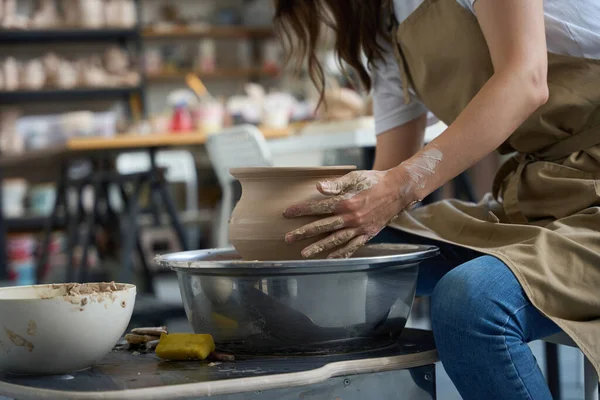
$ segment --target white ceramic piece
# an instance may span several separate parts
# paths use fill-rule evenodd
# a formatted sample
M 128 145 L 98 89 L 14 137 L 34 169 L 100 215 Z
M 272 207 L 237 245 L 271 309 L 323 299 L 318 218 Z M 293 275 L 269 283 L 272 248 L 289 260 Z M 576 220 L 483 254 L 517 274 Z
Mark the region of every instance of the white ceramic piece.
M 64 17 L 64 22 L 66 26 L 70 27 L 81 26 L 82 23 L 80 19 L 80 2 L 75 0 L 61 0 L 60 3 L 62 13 Z
M 6 91 L 13 91 L 19 89 L 19 64 L 17 60 L 12 57 L 8 57 L 4 63 L 4 85 Z
M 44 66 L 42 61 L 38 59 L 34 59 L 25 63 L 24 67 L 21 70 L 21 77 L 20 81 L 22 87 L 28 90 L 38 90 L 43 88 L 45 84 L 46 80 L 46 74 Z
M 4 0 L 4 16 L 2 19 L 2 27 L 9 29 L 26 29 L 29 23 L 29 19 L 25 16 L 21 15 L 17 12 L 17 4 L 16 0 Z
M 50 28 L 58 26 L 60 22 L 60 20 L 56 6 L 54 0 L 38 0 L 38 7 L 31 20 L 30 25 L 32 27 L 38 29 Z
M 137 13 L 135 4 L 133 0 L 107 0 L 105 4 L 106 22 L 108 26 L 126 28 L 131 28 L 135 26 L 137 22 Z
M 127 73 L 129 65 L 129 57 L 127 53 L 122 49 L 116 46 L 112 46 L 106 50 L 104 54 L 104 63 L 106 70 L 112 74 L 123 74 Z
M 124 290 L 95 294 L 66 296 L 66 285 L 58 285 L 58 289 L 50 285 L 0 288 L 0 370 L 23 374 L 62 374 L 90 367 L 107 355 L 125 332 L 131 317 L 135 300 L 136 288 L 132 285 L 123 285 Z
M 92 56 L 88 59 L 78 61 L 79 80 L 82 85 L 90 87 L 98 87 L 107 86 L 111 83 L 102 65 L 101 59 L 97 56 Z
M 132 28 L 136 25 L 137 21 L 137 15 L 135 3 L 133 0 L 121 0 L 121 26 L 127 28 Z
M 90 29 L 97 29 L 102 28 L 105 24 L 105 6 L 103 0 L 79 0 L 79 7 L 81 22 L 84 27 Z
M 24 213 L 24 200 L 27 193 L 28 185 L 24 179 L 10 179 L 3 182 L 4 187 L 2 191 L 3 209 L 3 213 L 5 217 L 14 218 L 22 217 Z
M 56 87 L 63 89 L 68 89 L 72 88 L 76 86 L 78 82 L 78 72 L 74 64 L 65 60 L 61 60 L 57 75 L 56 76 Z

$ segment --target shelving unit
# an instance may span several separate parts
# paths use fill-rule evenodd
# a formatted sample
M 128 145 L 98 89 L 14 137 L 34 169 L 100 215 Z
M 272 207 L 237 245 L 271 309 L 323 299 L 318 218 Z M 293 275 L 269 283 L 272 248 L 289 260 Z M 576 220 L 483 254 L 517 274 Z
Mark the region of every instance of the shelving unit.
M 17 44 L 15 43 L 25 44 L 28 42 L 40 43 L 57 42 L 80 42 L 101 41 L 124 40 L 137 38 L 140 34 L 137 29 L 116 29 L 108 28 L 104 29 L 58 28 L 57 29 L 37 30 L 0 30 L 0 44 Z
M 177 40 L 190 40 L 207 38 L 214 39 L 238 39 L 249 40 L 251 44 L 252 57 L 256 65 L 260 65 L 260 54 L 259 45 L 260 41 L 276 37 L 272 27 L 224 26 L 215 26 L 189 25 L 167 27 L 147 26 L 142 29 L 142 36 L 144 44 L 160 42 L 167 42 Z M 214 72 L 206 72 L 190 70 L 166 71 L 159 73 L 147 74 L 147 84 L 180 82 L 184 80 L 186 75 L 191 72 L 196 74 L 203 80 L 208 81 L 212 80 L 237 79 L 257 80 L 277 75 L 260 67 L 242 68 L 219 68 Z
M 10 218 L 5 219 L 7 230 L 12 233 L 17 233 L 38 232 L 43 231 L 48 217 L 32 217 Z M 65 227 L 65 223 L 64 219 L 60 219 L 57 224 L 57 228 L 61 228 Z
M 248 68 L 244 69 L 219 69 L 213 72 L 205 73 L 207 72 L 195 71 L 192 70 L 186 71 L 164 72 L 155 74 L 147 74 L 146 78 L 149 83 L 184 81 L 187 73 L 192 72 L 194 73 L 203 80 L 220 79 L 233 79 L 246 78 L 250 79 L 256 77 L 272 77 L 273 74 L 261 68 Z
M 274 32 L 272 28 L 258 28 L 239 26 L 218 26 L 192 27 L 174 27 L 170 29 L 160 29 L 148 27 L 143 30 L 142 36 L 146 39 L 162 39 L 185 38 L 200 38 L 204 37 L 219 38 L 252 38 L 257 39 L 274 37 Z
M 93 99 L 95 100 L 118 99 L 128 99 L 131 94 L 141 94 L 144 88 L 141 86 L 114 88 L 92 88 L 60 89 L 45 89 L 33 91 L 22 90 L 14 91 L 0 91 L 0 104 L 10 104 L 31 102 L 44 101 L 76 101 Z
M 140 55 L 142 50 L 142 41 L 140 21 L 141 17 L 140 8 L 140 0 L 135 0 L 136 4 L 138 25 L 132 28 L 113 28 L 109 27 L 98 29 L 89 29 L 74 27 L 69 27 L 50 29 L 18 30 L 6 30 L 0 29 L 0 45 L 26 45 L 31 44 L 35 45 L 52 43 L 118 42 L 122 47 L 132 42 Z M 93 88 L 83 87 L 71 89 L 56 89 L 48 88 L 32 91 L 27 90 L 7 91 L 0 91 L 0 104 L 9 104 L 35 102 L 55 102 L 91 100 L 123 99 L 129 103 L 131 96 L 138 96 L 140 101 L 142 114 L 146 112 L 145 101 L 145 78 L 142 71 L 140 84 L 132 87 L 119 87 Z

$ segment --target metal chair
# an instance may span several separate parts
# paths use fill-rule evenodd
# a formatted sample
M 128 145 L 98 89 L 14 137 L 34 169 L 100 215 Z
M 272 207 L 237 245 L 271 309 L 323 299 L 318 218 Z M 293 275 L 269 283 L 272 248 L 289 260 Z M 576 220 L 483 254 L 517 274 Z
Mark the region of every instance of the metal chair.
M 222 131 L 209 137 L 206 144 L 208 155 L 222 190 L 222 198 L 220 206 L 215 242 L 217 247 L 227 247 L 229 243 L 228 234 L 228 225 L 230 216 L 234 206 L 234 197 L 233 184 L 236 180 L 229 173 L 230 168 L 272 166 L 271 155 L 266 140 L 258 128 L 251 125 L 240 125 Z
M 599 387 L 598 376 L 594 367 L 590 361 L 584 355 L 584 400 L 599 400 Z M 578 347 L 572 339 L 565 333 L 562 332 L 544 339 L 545 342 L 559 345 L 563 345 L 576 348 Z M 560 393 L 553 393 L 553 398 L 560 398 Z M 556 385 L 554 389 L 560 392 L 560 385 Z M 558 378 L 558 376 L 554 376 L 554 380 Z M 552 382 L 549 382 L 552 389 Z M 552 375 L 558 375 L 556 372 Z M 554 367 L 558 368 L 558 364 Z

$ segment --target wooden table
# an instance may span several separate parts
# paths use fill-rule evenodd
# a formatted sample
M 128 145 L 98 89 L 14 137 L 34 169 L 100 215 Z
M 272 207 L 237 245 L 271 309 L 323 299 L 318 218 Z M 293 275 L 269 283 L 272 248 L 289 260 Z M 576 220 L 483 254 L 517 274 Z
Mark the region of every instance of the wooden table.
M 171 147 L 199 146 L 205 144 L 209 135 L 198 132 L 196 133 L 184 133 L 180 134 L 176 133 L 148 135 L 130 134 L 126 134 L 108 138 L 75 138 L 68 141 L 65 147 L 71 151 L 85 151 L 116 150 L 125 151 L 135 149 L 160 148 Z M 290 136 L 290 129 L 278 129 L 260 128 L 266 139 L 284 138 Z

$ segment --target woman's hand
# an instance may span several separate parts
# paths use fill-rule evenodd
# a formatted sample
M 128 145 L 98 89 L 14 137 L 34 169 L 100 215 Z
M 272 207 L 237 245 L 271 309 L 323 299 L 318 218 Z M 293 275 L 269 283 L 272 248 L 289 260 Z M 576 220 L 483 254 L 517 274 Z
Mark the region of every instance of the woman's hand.
M 407 207 L 419 200 L 415 190 L 418 186 L 410 172 L 401 165 L 386 171 L 354 171 L 336 180 L 317 183 L 317 188 L 322 194 L 332 196 L 326 199 L 291 206 L 282 213 L 287 218 L 294 218 L 304 216 L 325 215 L 329 216 L 288 233 L 284 239 L 288 243 L 328 233 L 332 233 L 325 238 L 305 248 L 301 255 L 308 258 L 320 253 L 340 247 L 329 255 L 328 258 L 347 258 L 376 235 L 392 220 Z

